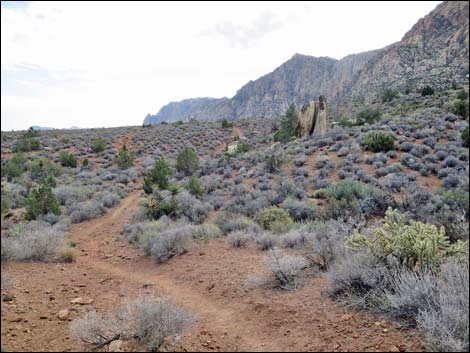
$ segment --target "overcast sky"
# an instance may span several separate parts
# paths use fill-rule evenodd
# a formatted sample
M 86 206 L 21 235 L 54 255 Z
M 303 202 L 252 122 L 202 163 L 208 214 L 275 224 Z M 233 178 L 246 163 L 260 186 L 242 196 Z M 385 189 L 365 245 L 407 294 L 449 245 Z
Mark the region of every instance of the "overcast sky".
M 327 56 L 338 59 L 350 54 L 380 48 L 400 40 L 416 21 L 436 7 L 439 1 L 393 2 L 343 2 L 182 3 L 114 3 L 8 2 L 1 2 L 1 130 L 25 129 L 32 125 L 60 128 L 75 126 L 84 127 L 105 127 L 142 124 L 146 113 L 155 114 L 162 106 L 172 101 L 195 97 L 232 97 L 242 85 L 272 71 L 297 53 L 315 56 Z

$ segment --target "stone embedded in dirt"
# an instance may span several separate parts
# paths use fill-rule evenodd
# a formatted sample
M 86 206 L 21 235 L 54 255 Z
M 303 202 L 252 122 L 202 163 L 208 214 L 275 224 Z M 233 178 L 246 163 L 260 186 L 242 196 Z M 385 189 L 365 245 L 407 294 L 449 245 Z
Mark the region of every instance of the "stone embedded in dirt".
M 88 305 L 93 303 L 95 301 L 91 298 L 89 298 L 85 299 L 81 297 L 77 297 L 71 301 L 71 304 Z
M 15 317 L 8 319 L 8 321 L 13 323 L 17 323 L 22 321 L 22 318 L 20 317 Z
M 400 352 L 400 351 L 399 347 L 398 347 L 394 345 L 390 347 L 390 352 Z
M 59 311 L 57 316 L 60 320 L 64 321 L 68 319 L 70 315 L 70 311 L 68 309 L 64 309 L 60 311 Z
M 122 352 L 123 341 L 121 340 L 115 340 L 111 342 L 108 347 L 108 352 Z
M 40 315 L 39 319 L 44 320 L 48 319 L 48 316 L 46 315 Z
M 15 296 L 10 294 L 6 294 L 4 295 L 2 300 L 5 302 L 10 302 L 14 300 L 15 298 Z
M 340 320 L 343 321 L 347 321 L 351 320 L 352 316 L 351 314 L 346 314 L 342 315 Z

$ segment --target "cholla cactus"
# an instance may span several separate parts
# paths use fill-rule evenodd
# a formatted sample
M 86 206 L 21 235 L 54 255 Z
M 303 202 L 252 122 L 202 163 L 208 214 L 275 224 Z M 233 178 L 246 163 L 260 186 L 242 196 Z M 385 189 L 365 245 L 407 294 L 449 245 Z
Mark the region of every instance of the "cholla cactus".
M 462 255 L 468 253 L 468 243 L 464 242 L 459 242 L 451 245 L 443 227 L 439 228 L 435 225 L 412 221 L 407 225 L 405 216 L 398 211 L 389 208 L 384 219 L 384 224 L 380 227 L 372 229 L 372 237 L 365 236 L 356 231 L 353 235 L 348 238 L 347 245 L 350 249 L 357 250 L 365 250 L 369 251 L 378 258 L 384 261 L 391 256 L 395 258 L 401 266 L 406 267 L 412 270 L 418 266 L 420 269 L 433 271 L 439 268 L 445 257 Z

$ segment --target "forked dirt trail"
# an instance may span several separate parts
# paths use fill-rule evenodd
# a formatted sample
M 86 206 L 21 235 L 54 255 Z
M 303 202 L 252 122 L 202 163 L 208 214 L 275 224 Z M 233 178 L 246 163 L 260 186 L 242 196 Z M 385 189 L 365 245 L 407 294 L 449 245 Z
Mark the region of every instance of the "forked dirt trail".
M 254 248 L 232 249 L 225 239 L 214 240 L 206 244 L 197 244 L 187 253 L 164 264 L 158 264 L 142 255 L 141 251 L 130 247 L 119 235 L 123 227 L 137 208 L 141 192 L 134 191 L 102 217 L 73 226 L 70 232 L 71 240 L 77 243 L 77 261 L 71 264 L 33 264 L 9 263 L 2 265 L 2 271 L 13 278 L 14 284 L 11 290 L 16 298 L 11 302 L 2 302 L 2 347 L 7 350 L 70 351 L 84 349 L 69 338 L 68 321 L 59 320 L 57 313 L 65 308 L 70 310 L 69 321 L 94 307 L 99 312 L 111 309 L 123 302 L 134 299 L 141 291 L 167 295 L 176 303 L 194 314 L 198 321 L 167 349 L 181 351 L 406 351 L 422 349 L 415 332 L 398 330 L 389 323 L 358 313 L 347 313 L 322 294 L 326 283 L 320 278 L 311 279 L 305 287 L 293 292 L 284 292 L 250 287 L 245 283 L 249 274 L 263 274 L 262 252 Z M 69 303 L 76 297 L 94 300 L 90 305 L 76 305 Z

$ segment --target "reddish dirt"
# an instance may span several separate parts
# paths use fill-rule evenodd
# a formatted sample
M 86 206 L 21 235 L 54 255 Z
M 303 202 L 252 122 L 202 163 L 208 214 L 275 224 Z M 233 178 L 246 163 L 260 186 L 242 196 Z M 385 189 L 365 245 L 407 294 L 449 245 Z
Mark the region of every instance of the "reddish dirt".
M 232 249 L 225 239 L 211 241 L 207 244 L 195 244 L 189 252 L 160 266 L 142 255 L 141 251 L 131 248 L 125 240 L 119 239 L 119 233 L 137 207 L 141 192 L 137 191 L 129 195 L 103 217 L 73 226 L 70 232 L 71 240 L 77 243 L 77 261 L 71 264 L 2 263 L 2 277 L 10 276 L 14 284 L 2 289 L 2 294 L 14 294 L 14 301 L 2 302 L 2 349 L 17 351 L 78 351 L 84 348 L 69 338 L 68 322 L 57 319 L 57 313 L 66 307 L 71 310 L 71 319 L 92 308 L 100 311 L 112 309 L 121 302 L 132 299 L 142 291 L 155 291 L 169 296 L 179 305 L 195 314 L 198 321 L 167 349 L 181 351 L 395 351 L 400 347 L 409 351 L 423 350 L 417 335 L 413 330 L 399 330 L 389 323 L 358 312 L 346 312 L 324 295 L 325 281 L 321 278 L 310 279 L 303 288 L 292 292 L 286 292 L 250 287 L 245 283 L 250 274 L 264 274 L 263 252 L 254 248 Z M 75 297 L 91 298 L 95 301 L 91 305 L 77 306 L 69 303 Z
M 230 137 L 231 138 L 238 136 L 240 137 L 244 136 L 244 130 L 241 128 L 233 126 L 232 131 Z M 227 141 L 225 141 L 213 149 L 210 153 L 211 154 L 218 154 L 225 150 L 225 149 L 227 146 Z

